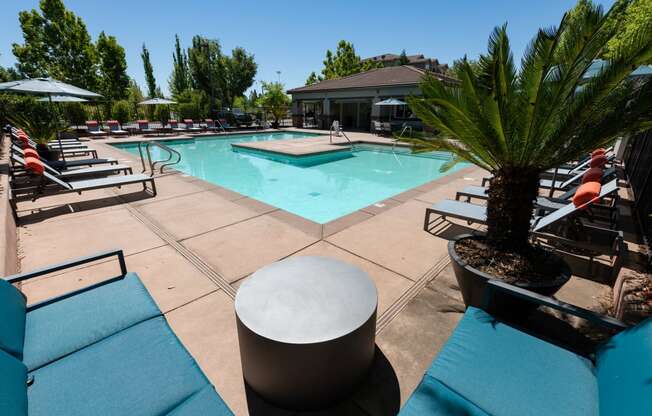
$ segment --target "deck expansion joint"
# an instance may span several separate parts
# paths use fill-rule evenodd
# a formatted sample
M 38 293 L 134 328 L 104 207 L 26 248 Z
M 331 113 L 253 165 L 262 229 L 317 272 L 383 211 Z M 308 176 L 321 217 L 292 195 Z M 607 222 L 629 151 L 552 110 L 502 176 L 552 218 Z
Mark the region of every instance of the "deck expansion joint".
M 184 246 L 171 235 L 160 225 L 136 207 L 126 204 L 127 209 L 134 217 L 146 226 L 160 238 L 187 260 L 199 271 L 207 277 L 230 297 L 234 300 L 236 292 L 234 288 L 230 285 L 228 281 L 195 253 Z
M 388 309 L 377 318 L 376 335 L 379 335 L 403 310 L 424 288 L 450 264 L 450 259 L 447 254 L 435 263 L 436 264 L 425 273 L 404 292 L 402 296 L 395 301 Z

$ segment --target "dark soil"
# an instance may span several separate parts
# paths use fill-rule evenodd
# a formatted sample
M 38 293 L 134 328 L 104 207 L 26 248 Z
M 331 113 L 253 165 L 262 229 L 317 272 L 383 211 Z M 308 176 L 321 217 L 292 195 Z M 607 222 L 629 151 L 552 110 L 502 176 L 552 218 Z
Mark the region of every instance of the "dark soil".
M 532 246 L 525 247 L 521 252 L 502 251 L 488 245 L 485 241 L 472 239 L 463 239 L 455 243 L 455 250 L 460 258 L 470 266 L 478 270 L 493 276 L 511 284 L 522 283 L 532 283 L 552 281 L 556 280 L 562 271 L 558 262 L 558 257 L 543 248 Z

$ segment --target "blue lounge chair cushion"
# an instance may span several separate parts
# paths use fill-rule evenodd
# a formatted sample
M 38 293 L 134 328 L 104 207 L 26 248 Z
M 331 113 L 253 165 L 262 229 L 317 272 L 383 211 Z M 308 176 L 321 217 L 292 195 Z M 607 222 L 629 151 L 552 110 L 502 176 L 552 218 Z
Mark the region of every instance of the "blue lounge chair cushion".
M 25 332 L 26 300 L 23 294 L 11 284 L 4 279 L 0 279 L 0 349 L 5 351 L 20 359 L 22 358 Z
M 400 412 L 398 416 L 421 416 L 425 415 L 432 416 L 491 416 L 460 395 L 429 375 L 425 375 L 417 388 Z
M 0 351 L 0 415 L 7 416 L 27 416 L 27 369 L 20 361 L 13 356 L 3 351 Z
M 169 327 L 164 317 L 159 316 L 138 324 L 30 373 L 34 378 L 34 382 L 28 389 L 28 408 L 30 416 L 49 415 L 83 416 L 94 415 L 111 416 L 115 415 L 150 416 L 167 414 L 191 396 L 210 384 L 204 375 Z
M 27 367 L 31 371 L 101 340 L 137 323 L 161 314 L 159 309 L 135 273 L 128 273 L 124 278 L 96 287 L 91 290 L 83 290 L 70 297 L 65 297 L 32 309 L 27 314 L 25 333 L 25 345 L 23 353 L 23 361 Z
M 634 327 L 620 333 L 613 337 L 598 351 L 596 363 L 598 384 L 600 397 L 599 404 L 601 416 L 628 415 L 652 415 L 652 317 Z
M 190 397 L 168 414 L 168 416 L 188 416 L 193 415 L 197 416 L 204 415 L 211 415 L 222 416 L 233 415 L 233 414 L 228 407 L 217 393 L 213 387 L 209 385 L 204 388 Z
M 589 360 L 518 330 L 496 320 L 482 310 L 470 307 L 428 371 L 427 374 L 489 414 L 496 415 L 594 415 L 598 415 L 598 389 L 594 366 Z

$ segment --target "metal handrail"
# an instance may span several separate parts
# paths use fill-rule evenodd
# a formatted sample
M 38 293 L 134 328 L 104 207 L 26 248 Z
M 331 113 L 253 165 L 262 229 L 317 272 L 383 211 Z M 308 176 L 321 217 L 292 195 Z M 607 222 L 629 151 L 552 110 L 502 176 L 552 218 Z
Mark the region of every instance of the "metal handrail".
M 413 134 L 413 129 L 411 125 L 409 125 L 405 124 L 402 129 L 398 137 L 399 139 L 402 138 L 406 131 L 409 131 L 411 137 Z M 398 141 L 399 140 L 395 138 L 393 141 L 392 146 L 392 151 L 394 151 L 396 145 Z
M 159 173 L 163 173 L 165 167 L 177 164 L 181 162 L 181 154 L 168 146 L 156 141 L 143 141 L 139 143 L 138 148 L 141 160 L 142 168 L 141 173 L 145 173 L 147 169 L 145 163 L 145 159 L 143 155 L 143 146 L 147 156 L 147 160 L 150 170 L 150 176 L 154 175 L 157 163 L 160 163 Z M 150 149 L 152 145 L 168 152 L 168 156 L 167 159 L 153 161 Z M 175 155 L 177 160 L 172 161 Z
M 220 128 L 223 133 L 226 133 L 226 129 L 223 126 L 221 122 L 217 119 L 215 121 L 214 119 L 214 123 Z
M 338 132 L 342 134 L 346 139 L 348 142 L 348 143 L 352 145 L 353 143 L 348 137 L 345 133 L 341 128 L 338 128 L 337 131 Z M 329 141 L 332 145 L 333 131 L 335 131 L 335 130 L 332 124 L 329 131 Z

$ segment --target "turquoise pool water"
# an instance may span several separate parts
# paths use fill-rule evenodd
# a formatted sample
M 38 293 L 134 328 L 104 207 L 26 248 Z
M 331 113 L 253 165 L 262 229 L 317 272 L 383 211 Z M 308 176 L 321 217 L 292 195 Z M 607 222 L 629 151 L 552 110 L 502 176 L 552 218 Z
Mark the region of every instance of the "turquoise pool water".
M 303 133 L 276 132 L 276 133 L 212 137 L 190 140 L 168 141 L 164 143 L 182 154 L 182 163 L 173 167 L 183 172 L 319 223 L 325 223 L 445 175 L 439 171 L 440 167 L 450 159 L 449 153 L 437 152 L 412 156 L 407 149 L 392 149 L 385 146 L 356 145 L 350 157 L 309 166 L 294 165 L 286 160 L 279 161 L 253 154 L 233 151 L 230 143 L 287 139 L 311 136 Z M 113 144 L 138 156 L 138 144 Z M 155 148 L 152 153 L 158 159 L 164 158 Z M 452 172 L 464 166 L 460 164 L 446 173 Z

